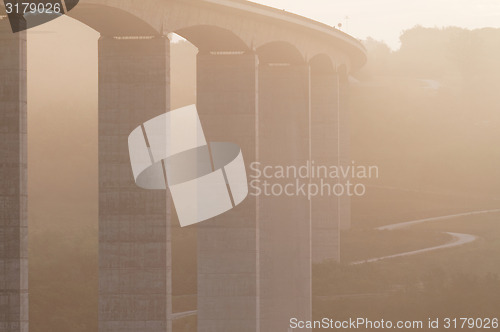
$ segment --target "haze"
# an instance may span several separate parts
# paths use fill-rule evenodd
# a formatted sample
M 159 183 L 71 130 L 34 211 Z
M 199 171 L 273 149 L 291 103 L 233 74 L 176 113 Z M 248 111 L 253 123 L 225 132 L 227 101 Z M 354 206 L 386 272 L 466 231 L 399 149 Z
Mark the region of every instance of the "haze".
M 384 44 L 371 40 L 365 41 L 369 56 L 367 64 L 352 76 L 351 104 L 352 156 L 357 164 L 378 165 L 382 179 L 370 182 L 367 196 L 353 202 L 352 214 L 353 228 L 341 234 L 342 266 L 328 263 L 313 266 L 313 286 L 315 317 L 350 318 L 355 313 L 365 317 L 389 319 L 439 317 L 498 317 L 500 295 L 500 226 L 497 213 L 483 214 L 418 225 L 407 230 L 377 231 L 380 227 L 418 219 L 500 208 L 500 151 L 497 146 L 500 141 L 500 63 L 500 29 L 464 30 L 485 27 L 500 28 L 500 0 L 377 0 L 261 0 L 263 4 L 286 10 L 332 25 L 342 22 L 344 31 L 360 39 L 374 38 L 387 44 L 394 50 L 399 49 L 401 32 L 419 25 L 430 27 L 457 26 L 445 30 L 416 28 L 403 35 L 403 47 L 392 53 Z M 30 316 L 32 332 L 97 332 L 98 278 L 98 205 L 97 132 L 98 127 L 97 42 L 100 34 L 67 16 L 28 31 L 28 88 L 30 268 Z M 196 232 L 173 229 L 174 307 L 175 313 L 196 310 L 197 261 Z M 171 45 L 171 110 L 196 102 L 196 47 L 181 42 Z M 480 239 L 469 245 L 353 268 L 350 263 L 438 246 L 452 239 L 447 232 L 467 234 Z M 176 321 L 176 332 L 196 332 L 196 316 Z M 353 294 L 344 298 L 338 294 Z
M 496 0 L 478 0 L 474 1 L 464 0 L 382 0 L 378 1 L 368 0 L 258 0 L 254 2 L 281 9 L 308 17 L 332 26 L 342 23 L 342 30 L 360 39 L 372 38 L 383 41 L 394 50 L 400 48 L 399 37 L 402 31 L 420 25 L 427 27 L 441 27 L 454 26 L 472 29 L 487 27 L 500 27 L 500 2 Z M 346 16 L 350 17 L 346 23 Z

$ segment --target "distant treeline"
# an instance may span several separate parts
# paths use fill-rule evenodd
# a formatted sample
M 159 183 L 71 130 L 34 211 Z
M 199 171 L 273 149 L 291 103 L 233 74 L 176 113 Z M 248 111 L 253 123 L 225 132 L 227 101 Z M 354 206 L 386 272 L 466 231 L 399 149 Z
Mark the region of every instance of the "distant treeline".
M 499 78 L 500 68 L 498 61 L 500 57 L 500 29 L 490 28 L 471 30 L 455 27 L 441 28 L 426 28 L 418 26 L 403 32 L 400 38 L 401 46 L 399 50 L 392 52 L 388 46 L 369 37 L 364 43 L 369 53 L 369 61 L 360 73 L 362 75 L 404 75 L 408 77 L 427 79 L 444 79 L 458 76 L 464 80 L 470 80 L 482 77 L 494 77 Z
M 500 162 L 500 93 L 500 29 L 487 28 L 473 31 L 453 27 L 442 29 L 417 27 L 404 32 L 401 37 L 401 49 L 392 52 L 384 43 L 369 39 L 365 41 L 369 59 L 367 65 L 354 75 L 351 103 L 353 156 L 357 162 L 367 162 L 380 165 L 380 184 L 389 184 L 407 188 L 462 192 L 500 196 L 500 176 L 498 169 Z

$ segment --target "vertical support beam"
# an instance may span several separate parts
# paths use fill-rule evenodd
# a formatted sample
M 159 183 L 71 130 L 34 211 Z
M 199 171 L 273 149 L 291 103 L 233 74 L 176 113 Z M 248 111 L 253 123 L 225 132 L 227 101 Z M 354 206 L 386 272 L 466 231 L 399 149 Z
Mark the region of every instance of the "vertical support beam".
M 288 331 L 290 318 L 295 317 L 302 320 L 311 319 L 311 239 L 310 204 L 307 196 L 287 195 L 283 193 L 279 195 L 263 196 L 259 201 L 260 277 L 260 332 Z M 310 104 L 309 87 L 309 67 L 306 63 L 292 64 L 277 64 L 261 63 L 259 67 L 259 154 L 262 165 L 283 166 L 306 166 L 309 159 L 309 111 Z M 272 183 L 284 185 L 294 183 L 296 179 L 270 179 Z M 299 180 L 308 184 L 308 179 Z
M 332 194 L 331 190 L 337 181 L 328 177 L 330 170 L 329 166 L 338 166 L 339 144 L 338 117 L 338 90 L 337 86 L 338 80 L 336 73 L 326 71 L 322 68 L 312 67 L 311 76 L 311 158 L 318 170 L 318 174 L 313 178 L 313 182 L 320 188 L 320 194 L 312 199 L 312 209 L 311 213 L 313 229 L 312 244 L 312 251 L 313 263 L 320 263 L 326 260 L 340 261 L 339 201 L 339 197 Z M 322 184 L 327 184 L 327 189 L 321 192 Z M 322 172 L 322 167 L 326 167 L 326 177 Z
M 352 164 L 350 147 L 351 141 L 350 136 L 351 132 L 350 128 L 349 91 L 349 87 L 348 74 L 344 66 L 341 66 L 338 74 L 339 108 L 339 139 L 340 137 L 339 152 L 340 166 L 346 167 Z M 351 228 L 351 198 L 347 195 L 342 195 L 340 198 L 339 210 L 341 230 L 346 230 Z M 344 182 L 348 180 L 351 181 L 350 176 L 348 179 L 344 179 Z
M 28 332 L 28 231 L 27 208 L 27 98 L 26 32 L 12 33 L 8 19 L 0 19 L 0 332 Z
M 128 137 L 132 130 L 146 121 L 169 110 L 170 97 L 169 60 L 169 40 L 165 36 L 151 39 L 118 39 L 103 36 L 99 41 L 99 265 L 99 332 L 160 332 L 171 331 L 171 277 L 169 229 L 167 222 L 170 218 L 170 207 L 167 203 L 168 195 L 166 191 L 143 190 L 135 185 L 129 160 Z
M 249 195 L 246 200 L 231 211 L 198 225 L 198 331 L 235 332 L 257 332 L 258 311 L 257 307 L 259 294 L 257 285 L 258 271 L 258 243 L 257 198 Z M 257 69 L 258 61 L 255 53 L 233 54 L 223 54 L 200 52 L 197 58 L 197 106 L 207 140 L 237 143 L 241 147 L 248 172 L 251 163 L 257 159 L 257 137 L 256 133 L 257 115 Z

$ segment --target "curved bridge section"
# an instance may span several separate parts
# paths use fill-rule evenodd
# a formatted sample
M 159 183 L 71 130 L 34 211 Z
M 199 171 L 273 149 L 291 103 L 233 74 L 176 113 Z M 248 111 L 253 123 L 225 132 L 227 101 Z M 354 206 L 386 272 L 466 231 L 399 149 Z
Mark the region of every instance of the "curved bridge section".
M 88 25 L 105 36 L 161 36 L 171 32 L 177 33 L 189 40 L 201 50 L 218 51 L 239 51 L 255 49 L 274 41 L 283 41 L 295 46 L 304 57 L 309 59 L 318 54 L 327 54 L 336 65 L 346 64 L 349 70 L 363 65 L 366 60 L 366 53 L 358 40 L 330 26 L 281 10 L 241 0 L 161 0 L 137 1 L 103 0 L 81 0 L 78 6 L 68 14 Z
M 197 72 L 197 107 L 207 137 L 212 141 L 232 142 L 241 146 L 248 171 L 252 162 L 270 165 L 301 166 L 314 160 L 316 164 L 349 164 L 348 74 L 366 62 L 365 50 L 357 40 L 331 27 L 276 9 L 238 0 L 83 0 L 69 15 L 100 32 L 99 51 L 99 332 L 172 332 L 172 301 L 170 228 L 178 222 L 169 192 L 143 190 L 135 185 L 128 154 L 127 138 L 132 130 L 143 123 L 170 110 L 169 33 L 178 33 L 198 47 Z M 310 201 L 305 197 L 287 197 L 249 196 L 242 204 L 225 214 L 198 225 L 198 331 L 234 332 L 257 331 L 267 332 L 288 331 L 290 317 L 308 321 L 311 317 L 311 262 L 339 259 L 339 229 L 350 225 L 350 203 L 348 198 L 317 197 Z M 12 34 L 5 19 L 0 21 L 0 331 L 28 331 L 26 183 L 26 41 L 24 33 Z

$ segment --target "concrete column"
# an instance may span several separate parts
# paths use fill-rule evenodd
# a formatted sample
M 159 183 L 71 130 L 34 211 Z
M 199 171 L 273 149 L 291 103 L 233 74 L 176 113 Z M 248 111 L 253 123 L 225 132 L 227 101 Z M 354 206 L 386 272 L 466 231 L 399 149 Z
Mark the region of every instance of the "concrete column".
M 339 136 L 340 140 L 339 149 L 340 165 L 346 167 L 352 164 L 350 148 L 351 141 L 350 137 L 351 131 L 350 132 L 349 87 L 348 74 L 344 68 L 339 71 L 338 81 L 339 101 Z M 339 212 L 341 229 L 344 230 L 350 229 L 351 225 L 351 198 L 347 195 L 340 196 Z M 347 180 L 351 180 L 349 177 Z
M 338 166 L 339 142 L 338 117 L 338 78 L 336 73 L 322 71 L 320 67 L 311 71 L 311 158 L 319 173 L 314 176 L 312 182 L 316 184 L 323 192 L 312 199 L 311 204 L 312 208 L 311 213 L 313 229 L 312 244 L 312 255 L 314 263 L 320 263 L 329 260 L 340 260 L 339 197 L 334 195 L 328 188 L 333 188 L 339 181 L 328 177 L 330 171 L 329 166 Z M 324 169 L 326 166 L 326 176 L 322 173 Z M 327 186 L 321 189 L 326 184 Z
M 171 331 L 171 288 L 170 237 L 168 223 L 171 211 L 166 191 L 142 190 L 135 185 L 129 160 L 128 137 L 132 130 L 146 121 L 169 110 L 170 97 L 169 64 L 169 40 L 163 36 L 150 39 L 117 39 L 103 36 L 99 41 L 99 265 L 99 332 L 160 332 Z
M 258 313 L 257 308 L 259 294 L 257 284 L 258 265 L 258 244 L 257 199 L 249 195 L 244 202 L 229 212 L 198 225 L 198 331 L 225 332 L 257 332 Z M 200 52 L 197 59 L 197 103 L 198 109 L 207 140 L 212 141 L 232 142 L 241 146 L 248 173 L 251 162 L 257 160 L 257 138 L 256 134 L 257 114 L 257 57 L 254 53 L 232 54 Z
M 261 196 L 259 203 L 259 233 L 260 276 L 259 280 L 260 294 L 260 332 L 288 331 L 290 318 L 295 317 L 306 320 L 311 318 L 311 239 L 310 204 L 306 196 L 287 195 L 283 193 L 279 195 Z M 262 165 L 304 167 L 309 159 L 309 128 L 310 86 L 309 67 L 305 63 L 295 64 L 277 64 L 261 63 L 259 67 L 259 106 L 258 139 L 259 159 Z M 281 179 L 272 178 L 268 181 L 283 186 L 290 183 L 295 184 L 295 178 Z M 298 179 L 302 183 L 308 184 L 309 179 Z
M 13 34 L 7 18 L 0 18 L 0 332 L 28 332 L 28 236 L 27 203 L 27 128 L 26 117 L 27 113 L 26 70 L 26 32 Z

